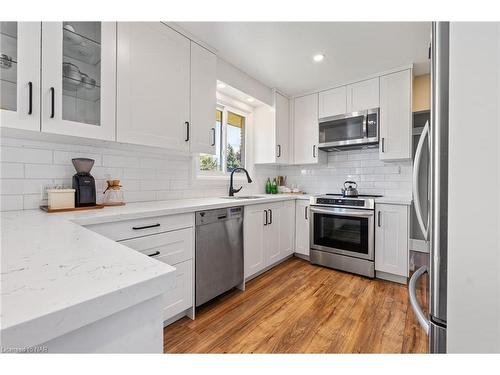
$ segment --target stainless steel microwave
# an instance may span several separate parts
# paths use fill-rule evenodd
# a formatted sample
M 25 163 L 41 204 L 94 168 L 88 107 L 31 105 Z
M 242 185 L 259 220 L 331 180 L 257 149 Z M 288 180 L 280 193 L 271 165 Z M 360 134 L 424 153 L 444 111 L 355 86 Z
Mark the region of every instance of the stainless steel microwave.
M 327 151 L 332 151 L 344 148 L 354 148 L 369 145 L 376 145 L 379 141 L 379 108 L 372 109 L 319 119 L 319 143 L 318 148 Z

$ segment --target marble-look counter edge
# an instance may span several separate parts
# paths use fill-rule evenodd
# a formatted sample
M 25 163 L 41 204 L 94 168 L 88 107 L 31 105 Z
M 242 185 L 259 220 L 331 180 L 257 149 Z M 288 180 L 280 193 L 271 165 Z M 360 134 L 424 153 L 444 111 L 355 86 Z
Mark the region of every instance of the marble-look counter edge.
M 2 212 L 2 293 L 1 308 L 2 326 L 0 332 L 3 344 L 25 346 L 40 344 L 128 307 L 165 292 L 172 281 L 174 268 L 145 256 L 81 226 L 86 225 L 148 217 L 177 214 L 217 208 L 274 202 L 297 199 L 296 195 L 274 195 L 253 199 L 233 199 L 214 198 L 136 203 L 100 210 L 51 214 L 36 210 Z M 75 280 L 56 280 L 62 277 L 59 268 L 63 265 L 69 269 L 79 266 L 78 262 L 86 262 L 88 277 L 101 277 L 106 280 L 99 289 L 94 286 L 85 287 L 85 274 L 75 285 Z M 130 278 L 110 280 L 114 275 L 102 265 L 124 268 L 120 276 L 129 274 Z M 59 294 L 60 299 L 47 292 L 51 289 Z M 73 263 L 65 256 L 73 252 Z M 127 258 L 129 263 L 118 265 L 123 258 Z M 46 269 L 51 267 L 56 274 L 50 274 Z M 12 253 L 6 253 L 6 249 L 14 249 Z M 37 294 L 36 289 L 44 290 Z

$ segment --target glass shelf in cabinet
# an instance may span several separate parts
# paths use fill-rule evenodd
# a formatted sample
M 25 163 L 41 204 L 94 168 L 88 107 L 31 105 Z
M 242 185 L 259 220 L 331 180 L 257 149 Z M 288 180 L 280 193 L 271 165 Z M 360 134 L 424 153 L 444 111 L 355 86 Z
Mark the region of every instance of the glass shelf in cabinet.
M 77 80 L 67 77 L 63 77 L 63 95 L 74 97 L 83 100 L 93 102 L 100 100 L 100 86 L 96 84 L 83 83 L 81 80 Z
M 64 28 L 63 31 L 63 55 L 85 63 L 95 65 L 99 63 L 101 58 L 101 44 L 98 42 L 77 33 Z

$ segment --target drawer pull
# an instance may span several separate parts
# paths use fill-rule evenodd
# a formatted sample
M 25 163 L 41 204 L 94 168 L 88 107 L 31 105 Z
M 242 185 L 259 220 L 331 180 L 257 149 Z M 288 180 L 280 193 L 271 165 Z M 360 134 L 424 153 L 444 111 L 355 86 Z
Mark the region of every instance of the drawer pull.
M 148 254 L 149 257 L 154 257 L 160 255 L 160 251 L 157 251 L 151 254 Z
M 156 224 L 149 225 L 137 227 L 132 227 L 133 230 L 140 230 L 147 229 L 151 228 L 160 227 L 160 223 L 156 223 Z

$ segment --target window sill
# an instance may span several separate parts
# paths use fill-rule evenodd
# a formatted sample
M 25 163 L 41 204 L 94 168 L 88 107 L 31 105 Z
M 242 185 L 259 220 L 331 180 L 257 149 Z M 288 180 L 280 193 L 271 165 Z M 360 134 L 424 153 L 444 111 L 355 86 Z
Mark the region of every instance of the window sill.
M 230 178 L 230 174 L 225 175 L 213 174 L 215 175 L 205 174 L 197 174 L 196 176 L 196 180 L 220 181 L 225 181 L 229 182 Z M 233 179 L 235 181 L 247 181 L 246 176 L 242 176 L 234 174 Z

